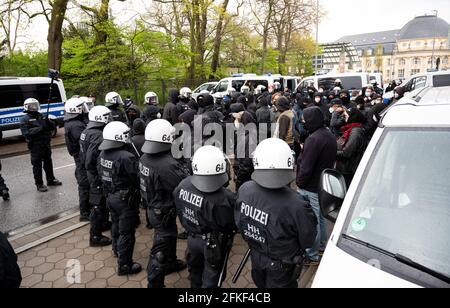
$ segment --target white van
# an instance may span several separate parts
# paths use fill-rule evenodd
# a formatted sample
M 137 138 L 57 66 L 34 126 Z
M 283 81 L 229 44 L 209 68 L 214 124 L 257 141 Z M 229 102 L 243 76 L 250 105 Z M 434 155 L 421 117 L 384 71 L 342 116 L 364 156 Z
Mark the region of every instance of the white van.
M 20 128 L 20 119 L 24 116 L 23 109 L 23 104 L 26 99 L 31 98 L 35 98 L 41 103 L 41 113 L 46 114 L 48 105 L 50 84 L 52 79 L 44 77 L 29 77 L 25 78 L 9 77 L 0 77 L 0 140 L 2 139 L 4 131 L 16 130 Z M 59 127 L 63 127 L 64 109 L 64 104 L 67 100 L 63 82 L 59 80 L 54 82 L 49 112 L 49 118 L 55 122 Z M 57 134 L 55 130 L 54 135 Z
M 382 73 L 372 73 L 370 74 L 369 75 L 370 81 L 372 84 L 372 81 L 376 81 L 377 85 L 382 89 L 384 89 L 384 82 Z
M 250 87 L 251 90 L 255 89 L 257 86 L 262 85 L 268 89 L 269 85 L 277 81 L 281 83 L 281 75 L 266 75 L 246 74 L 238 74 L 221 80 L 215 88 L 211 92 L 213 96 L 216 100 L 221 99 L 233 88 L 238 92 L 242 91 L 241 90 L 242 86 L 246 85 Z
M 300 83 L 297 88 L 297 93 L 307 93 L 307 89 L 310 84 L 313 83 L 315 88 L 323 87 L 325 91 L 329 91 L 333 90 L 335 83 L 335 79 L 340 79 L 345 90 L 360 90 L 366 86 L 370 83 L 370 79 L 369 74 L 365 73 L 353 73 L 331 74 L 312 76 L 304 78 Z
M 384 115 L 378 128 L 370 143 L 355 175 L 351 186 L 347 192 L 344 179 L 336 170 L 325 170 L 322 175 L 319 196 L 323 215 L 336 223 L 324 255 L 314 280 L 313 287 L 353 287 L 450 287 L 450 164 L 448 160 L 450 151 L 450 86 L 440 88 L 425 88 L 413 99 L 405 98 L 395 105 Z

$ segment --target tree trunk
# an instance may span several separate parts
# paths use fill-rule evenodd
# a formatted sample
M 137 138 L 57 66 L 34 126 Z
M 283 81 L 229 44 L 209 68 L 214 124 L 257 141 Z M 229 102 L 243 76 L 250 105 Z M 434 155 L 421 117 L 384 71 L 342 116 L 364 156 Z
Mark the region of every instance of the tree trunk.
M 98 10 L 97 21 L 98 26 L 100 30 L 96 33 L 95 44 L 96 45 L 105 44 L 107 40 L 108 36 L 107 31 L 103 28 L 107 27 L 107 23 L 109 19 L 109 0 L 102 0 L 101 3 L 100 9 Z
M 62 28 L 67 7 L 68 0 L 55 0 L 53 4 L 51 19 L 49 25 L 48 35 L 47 39 L 48 43 L 48 68 L 53 69 L 60 70 L 62 61 L 62 45 L 63 41 Z
M 224 0 L 221 9 L 217 26 L 215 38 L 213 48 L 213 54 L 212 58 L 211 69 L 212 73 L 211 74 L 210 79 L 214 79 L 216 73 L 219 66 L 219 62 L 221 43 L 221 39 L 223 31 L 223 25 L 229 1 L 230 0 Z

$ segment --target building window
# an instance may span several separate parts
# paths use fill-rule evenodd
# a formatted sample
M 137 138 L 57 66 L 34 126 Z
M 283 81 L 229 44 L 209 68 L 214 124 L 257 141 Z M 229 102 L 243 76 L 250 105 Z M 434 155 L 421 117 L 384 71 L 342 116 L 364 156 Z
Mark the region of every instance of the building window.
M 411 72 L 411 76 L 417 74 L 421 73 L 420 72 L 420 69 L 412 69 Z
M 425 48 L 429 47 L 428 46 L 428 42 L 425 42 L 424 45 Z
M 357 52 L 358 56 L 361 57 L 363 56 L 363 50 L 362 49 L 358 49 Z
M 418 40 L 415 44 L 416 48 L 417 47 L 421 46 L 421 42 L 419 41 Z
M 391 64 L 392 66 L 392 61 L 389 57 L 388 62 L 389 67 Z
M 406 64 L 406 60 L 403 58 L 399 60 L 399 65 L 404 66 Z
M 372 56 L 373 54 L 373 50 L 370 48 L 367 49 L 367 54 L 368 56 Z
M 448 56 L 444 57 L 442 64 L 443 63 L 445 65 L 449 64 L 449 59 Z
M 400 78 L 404 78 L 405 76 L 405 70 L 404 69 L 400 69 L 398 72 L 398 77 Z
M 420 65 L 421 63 L 421 59 L 417 57 L 413 59 L 413 64 L 416 65 Z

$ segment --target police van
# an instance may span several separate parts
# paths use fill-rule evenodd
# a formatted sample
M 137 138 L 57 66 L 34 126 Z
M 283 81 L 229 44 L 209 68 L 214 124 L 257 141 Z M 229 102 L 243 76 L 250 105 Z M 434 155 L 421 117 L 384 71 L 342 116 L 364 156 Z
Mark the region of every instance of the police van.
M 336 79 L 340 79 L 345 90 L 360 90 L 364 87 L 370 84 L 370 77 L 368 73 L 341 73 L 337 74 L 329 73 L 331 74 L 313 76 L 307 77 L 303 79 L 300 83 L 297 88 L 297 93 L 307 93 L 307 89 L 312 83 L 317 90 L 320 87 L 324 88 L 325 91 L 329 91 L 333 90 L 335 83 Z
M 322 175 L 319 190 L 319 199 L 323 215 L 332 222 L 336 222 L 321 263 L 314 279 L 313 286 L 319 288 L 334 287 L 338 288 L 389 287 L 450 287 L 450 180 L 450 165 L 448 161 L 450 150 L 450 87 L 425 87 L 414 98 L 404 98 L 390 108 L 384 115 L 363 157 L 348 191 L 343 176 L 334 170 L 325 170 Z
M 265 86 L 267 90 L 269 86 L 275 82 L 281 82 L 281 75 L 273 75 L 269 74 L 265 75 L 247 74 L 236 74 L 232 76 L 221 80 L 220 80 L 216 87 L 211 91 L 212 96 L 216 99 L 222 99 L 231 89 L 235 89 L 239 93 L 244 85 L 249 86 L 252 91 L 258 86 L 261 85 Z
M 24 78 L 12 77 L 0 77 L 0 142 L 3 137 L 3 132 L 20 129 L 20 120 L 23 115 L 23 104 L 26 99 L 31 98 L 37 99 L 41 105 L 41 113 L 46 115 L 48 106 L 49 94 L 51 79 L 46 77 L 28 77 Z M 64 104 L 66 101 L 66 93 L 62 81 L 59 80 L 54 82 L 50 104 L 49 117 L 59 127 L 63 127 L 64 109 Z M 10 132 L 17 135 L 21 132 Z M 56 136 L 56 130 L 52 133 Z

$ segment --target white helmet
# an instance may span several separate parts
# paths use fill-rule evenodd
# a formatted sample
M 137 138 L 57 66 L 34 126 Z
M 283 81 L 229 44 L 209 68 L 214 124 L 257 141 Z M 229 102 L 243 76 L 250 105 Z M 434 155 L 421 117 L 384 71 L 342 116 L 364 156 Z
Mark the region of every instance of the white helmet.
M 74 97 L 74 98 L 69 99 L 65 104 L 65 113 L 64 120 L 68 120 L 73 119 L 77 117 L 82 114 L 83 114 L 84 109 L 83 107 L 84 103 L 82 99 Z
M 336 79 L 335 82 L 335 84 L 340 83 L 342 83 L 341 79 Z
M 40 105 L 39 101 L 33 98 L 28 98 L 30 99 L 26 99 L 24 103 L 24 111 L 29 112 L 40 112 Z
M 277 90 L 281 90 L 281 83 L 279 82 L 274 82 L 274 84 L 273 84 L 275 89 Z
M 153 92 L 147 92 L 145 96 L 145 104 L 150 105 L 158 105 L 159 102 L 157 94 Z
M 180 98 L 190 98 L 192 94 L 192 92 L 190 88 L 184 87 L 181 89 L 180 90 Z
M 130 134 L 130 128 L 124 123 L 119 121 L 115 121 L 110 123 L 106 125 L 103 131 L 103 141 L 99 147 L 99 150 L 103 151 L 104 150 L 108 150 L 122 147 L 125 144 L 129 143 L 130 139 L 129 132 Z
M 83 112 L 88 113 L 95 105 L 93 101 L 93 98 L 89 97 L 81 97 L 79 98 L 83 101 L 84 105 L 85 108 L 84 108 Z
M 110 122 L 112 117 L 111 116 L 111 112 L 107 107 L 103 106 L 94 106 L 90 111 L 88 116 L 90 121 L 87 127 L 87 128 L 98 127 L 102 127 Z
M 259 85 L 255 88 L 254 93 L 256 95 L 258 95 L 262 93 L 266 90 L 266 87 L 263 85 Z
M 294 170 L 294 157 L 291 149 L 287 143 L 280 139 L 276 138 L 271 138 L 263 141 L 259 144 L 254 153 L 253 162 L 255 170 L 251 178 L 261 186 L 270 189 L 276 189 L 284 187 L 292 182 L 295 178 L 293 170 Z
M 229 177 L 228 172 L 230 169 L 230 163 L 228 159 L 225 155 L 219 148 L 210 145 L 199 148 L 195 153 L 192 160 L 192 164 L 193 174 L 191 182 L 200 191 L 207 193 L 211 193 L 218 190 L 229 182 Z
M 109 92 L 105 97 L 105 106 L 108 107 L 114 106 L 117 105 L 124 105 L 123 101 L 120 95 L 116 92 Z
M 242 94 L 246 94 L 250 92 L 250 87 L 249 87 L 245 85 L 241 87 L 241 92 Z
M 230 96 L 232 96 L 236 91 L 236 89 L 234 88 L 230 88 L 232 89 L 227 90 L 227 94 Z
M 155 154 L 168 151 L 171 149 L 174 140 L 175 128 L 166 120 L 161 119 L 157 119 L 152 121 L 147 125 L 145 133 L 145 142 L 142 148 L 142 152 L 148 154 Z

